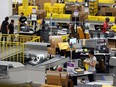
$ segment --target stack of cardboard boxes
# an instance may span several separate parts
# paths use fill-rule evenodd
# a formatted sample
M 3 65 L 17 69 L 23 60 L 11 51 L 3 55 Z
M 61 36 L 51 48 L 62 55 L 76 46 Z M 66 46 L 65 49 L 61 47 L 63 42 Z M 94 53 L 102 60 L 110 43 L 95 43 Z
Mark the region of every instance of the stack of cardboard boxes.
M 71 14 L 75 11 L 73 10 L 84 11 L 84 6 L 79 4 L 78 5 L 70 4 L 66 4 L 65 9 L 65 14 Z
M 50 36 L 50 47 L 48 47 L 47 51 L 48 49 L 48 54 L 55 55 L 56 55 L 56 48 L 58 48 L 58 43 L 63 42 L 62 37 L 63 36 Z
M 58 1 L 56 0 L 35 0 L 36 6 L 39 6 L 41 8 L 39 9 L 44 9 L 44 3 L 51 3 L 52 5 Z
M 101 11 L 101 15 L 104 16 L 116 16 L 116 8 L 114 8 L 102 7 L 100 13 Z
M 38 17 L 38 19 L 42 19 L 46 17 L 47 15 L 47 14 L 46 10 L 40 10 L 36 11 L 36 13 Z
M 76 21 L 86 21 L 84 20 L 88 19 L 88 12 L 80 11 L 79 13 L 78 11 L 78 16 L 76 16 Z M 75 17 L 73 13 L 71 16 L 71 21 L 75 21 Z

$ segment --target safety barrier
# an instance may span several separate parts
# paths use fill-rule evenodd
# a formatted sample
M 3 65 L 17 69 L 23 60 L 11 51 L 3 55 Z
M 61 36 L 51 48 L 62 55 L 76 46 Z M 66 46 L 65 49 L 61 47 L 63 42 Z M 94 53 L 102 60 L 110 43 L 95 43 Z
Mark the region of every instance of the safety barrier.
M 7 61 L 12 61 L 24 63 L 24 44 L 23 44 L 19 42 L 9 42 L 5 41 L 7 42 L 3 41 L 0 41 L 0 60 Z
M 18 62 L 25 63 L 25 48 L 24 43 L 27 42 L 40 42 L 40 37 L 38 36 L 31 36 L 25 35 L 11 34 L 2 34 L 0 37 L 1 41 L 0 42 L 0 60 L 9 61 L 13 61 Z
M 37 37 L 32 40 L 30 41 L 33 42 L 40 42 L 40 37 Z
M 37 41 L 40 41 L 40 37 L 39 36 L 31 36 L 31 35 L 18 35 L 18 34 L 3 34 L 1 35 L 1 41 L 7 41 L 7 42 L 20 42 L 20 43 L 24 43 L 30 41 L 31 42 L 33 41 L 33 42 L 36 41 L 37 42 Z M 36 41 L 37 40 L 37 41 Z

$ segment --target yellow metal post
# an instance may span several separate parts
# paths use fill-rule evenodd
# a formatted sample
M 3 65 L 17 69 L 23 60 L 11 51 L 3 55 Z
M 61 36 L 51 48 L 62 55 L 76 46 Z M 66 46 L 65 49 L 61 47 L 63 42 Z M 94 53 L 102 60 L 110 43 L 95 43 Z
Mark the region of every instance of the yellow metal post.
M 29 15 L 28 14 L 28 0 L 23 0 L 23 11 L 25 16 Z

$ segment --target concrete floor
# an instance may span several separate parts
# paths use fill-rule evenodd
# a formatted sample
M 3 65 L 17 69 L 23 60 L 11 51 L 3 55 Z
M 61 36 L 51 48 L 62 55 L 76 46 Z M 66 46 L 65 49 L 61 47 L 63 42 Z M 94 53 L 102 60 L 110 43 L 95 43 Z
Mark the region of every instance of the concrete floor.
M 95 85 L 93 84 L 102 85 L 108 85 L 106 86 L 111 85 L 109 86 L 113 85 L 113 68 L 110 68 L 110 69 L 109 73 L 97 73 L 96 76 L 96 81 L 94 82 L 88 82 L 88 77 L 87 76 L 81 77 L 82 79 L 83 77 L 85 79 L 85 83 L 86 81 L 88 85 L 89 84 Z M 75 85 L 75 87 L 76 87 L 76 86 Z M 80 78 L 79 78 L 79 79 L 80 79 Z

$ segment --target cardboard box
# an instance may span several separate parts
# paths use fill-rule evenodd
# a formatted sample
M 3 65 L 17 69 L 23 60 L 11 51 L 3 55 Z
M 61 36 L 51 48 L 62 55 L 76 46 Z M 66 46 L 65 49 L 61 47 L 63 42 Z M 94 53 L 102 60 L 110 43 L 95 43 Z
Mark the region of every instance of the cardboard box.
M 84 12 L 83 11 L 79 12 L 79 21 L 86 21 L 84 20 L 88 19 L 88 12 Z
M 55 55 L 56 55 L 56 48 L 49 47 L 47 48 L 48 54 Z
M 88 19 L 88 12 L 86 12 L 80 11 L 78 14 L 78 16 L 76 18 L 77 21 L 86 21 L 84 20 Z M 71 18 L 72 19 L 70 20 L 75 21 L 75 17 L 72 13 Z
M 82 5 L 78 6 L 77 5 L 77 10 L 80 11 L 84 11 L 84 6 Z
M 67 10 L 69 10 L 74 11 L 76 8 L 76 6 L 67 5 L 65 8 Z
M 116 44 L 115 40 L 110 40 L 109 38 L 108 43 L 108 47 L 111 48 L 115 48 L 115 42 Z
M 36 13 L 39 19 L 45 18 L 47 16 L 47 12 L 44 10 L 40 10 L 36 11 Z
M 65 10 L 72 11 L 76 10 L 81 11 L 85 10 L 84 9 L 84 6 L 82 5 L 77 6 L 73 5 L 66 5 Z
M 52 5 L 58 1 L 56 0 L 35 0 L 36 4 L 36 5 L 40 7 L 40 9 L 44 9 L 44 3 L 51 3 Z
M 54 84 L 60 86 L 62 86 L 61 80 L 61 76 L 60 72 L 56 71 L 47 71 L 46 75 L 47 81 L 48 86 L 49 85 L 53 85 Z
M 61 86 L 53 85 L 49 85 L 45 84 L 40 87 L 63 87 Z
M 57 1 L 58 0 L 51 0 L 51 5 L 55 5 L 53 4 L 57 2 Z
M 63 42 L 62 36 L 50 36 L 50 41 L 51 47 L 56 48 L 58 48 L 58 43 Z
M 108 16 L 109 13 L 109 17 L 111 14 L 112 16 L 116 16 L 116 8 L 114 8 L 102 7 L 100 12 L 102 13 L 99 13 L 103 16 L 107 16 L 106 15 Z

